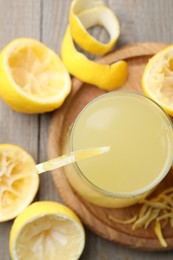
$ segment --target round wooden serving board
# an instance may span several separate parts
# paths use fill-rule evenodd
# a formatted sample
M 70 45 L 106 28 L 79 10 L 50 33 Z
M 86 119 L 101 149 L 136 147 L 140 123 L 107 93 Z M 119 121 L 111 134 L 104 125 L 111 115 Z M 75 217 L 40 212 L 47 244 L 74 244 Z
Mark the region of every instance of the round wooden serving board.
M 135 215 L 136 211 L 138 211 L 140 206 L 136 205 L 121 209 L 109 209 L 96 206 L 82 199 L 76 194 L 68 183 L 65 176 L 63 167 L 52 172 L 53 179 L 57 190 L 67 206 L 69 206 L 79 217 L 83 223 L 95 233 L 107 239 L 124 245 L 130 247 L 145 250 L 165 250 L 160 244 L 154 232 L 152 224 L 148 229 L 142 229 L 132 230 L 132 226 L 115 223 L 108 218 L 110 215 L 120 219 L 128 219 Z M 98 88 L 82 82 L 74 78 L 72 82 L 72 92 L 62 107 L 54 112 L 50 127 L 49 136 L 49 158 L 53 158 L 62 154 L 61 151 L 63 141 L 66 136 L 69 127 L 83 107 L 94 98 L 106 92 Z M 99 62 L 109 64 L 121 59 L 128 61 L 129 72 L 127 81 L 124 86 L 119 89 L 124 90 L 129 90 L 142 93 L 141 84 L 141 77 L 145 66 L 149 58 L 168 45 L 160 43 L 143 43 L 141 44 L 129 45 L 115 51 L 102 58 Z M 166 238 L 168 245 L 166 250 L 173 249 L 173 230 L 168 224 L 163 230 L 164 237 Z M 163 189 L 172 185 L 173 183 L 173 175 L 171 171 L 154 192 L 154 195 Z

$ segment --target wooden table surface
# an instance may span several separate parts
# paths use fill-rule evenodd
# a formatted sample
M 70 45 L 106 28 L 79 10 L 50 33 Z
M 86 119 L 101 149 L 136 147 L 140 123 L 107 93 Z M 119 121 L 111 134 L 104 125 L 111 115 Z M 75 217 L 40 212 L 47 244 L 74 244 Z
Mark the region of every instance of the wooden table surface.
M 71 0 L 0 0 L 0 50 L 13 39 L 19 37 L 31 37 L 40 40 L 59 54 L 62 40 L 68 20 L 68 13 Z M 173 42 L 173 0 L 104 0 L 112 10 L 116 13 L 121 25 L 121 35 L 117 44 L 118 48 L 128 43 L 143 42 L 162 42 L 169 43 Z M 21 146 L 29 152 L 34 158 L 36 162 L 41 162 L 47 160 L 47 150 L 48 130 L 51 118 L 51 113 L 40 115 L 30 115 L 20 114 L 13 111 L 0 99 L 0 143 L 13 143 Z M 118 245 L 97 236 L 86 228 L 86 244 L 85 249 L 80 259 L 83 260 L 110 260 L 114 259 L 119 260 L 149 260 L 162 259 L 166 260 L 173 259 L 173 252 L 141 252 Z M 35 200 L 53 200 L 63 202 L 55 189 L 51 176 L 47 173 L 41 175 L 41 179 L 40 188 Z M 6 260 L 10 259 L 8 248 L 9 232 L 11 227 L 12 221 L 0 224 L 0 260 Z M 97 39 L 103 40 L 105 37 L 105 32 L 99 28 L 91 31 Z

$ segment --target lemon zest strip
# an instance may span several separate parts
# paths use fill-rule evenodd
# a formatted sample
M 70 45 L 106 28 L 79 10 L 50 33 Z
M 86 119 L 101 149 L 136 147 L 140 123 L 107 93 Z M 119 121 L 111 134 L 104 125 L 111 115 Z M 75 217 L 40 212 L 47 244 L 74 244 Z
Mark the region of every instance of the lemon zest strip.
M 131 224 L 132 223 L 137 219 L 137 215 L 136 215 L 131 218 L 126 220 L 122 220 L 114 217 L 110 215 L 110 216 L 107 217 L 114 222 L 122 224 Z
M 163 247 L 167 247 L 168 246 L 166 241 L 163 236 L 161 229 L 161 226 L 159 221 L 156 221 L 155 227 L 154 230 L 160 242 Z
M 123 224 L 133 224 L 132 226 L 132 230 L 134 230 L 138 228 L 142 228 L 147 229 L 150 224 L 154 221 L 155 221 L 155 225 L 154 230 L 157 237 L 162 247 L 167 247 L 168 245 L 165 238 L 164 237 L 162 232 L 163 228 L 167 225 L 169 220 L 169 222 L 171 227 L 173 227 L 173 187 L 164 190 L 154 198 L 150 199 L 141 200 L 140 202 L 142 206 L 137 214 L 133 217 L 124 221 L 124 220 L 119 219 L 115 218 L 112 216 L 108 216 L 109 219 L 115 222 Z
M 102 64 L 97 63 L 88 59 L 85 55 L 77 51 L 75 47 L 71 36 L 70 29 L 68 26 L 62 44 L 61 53 L 62 59 L 66 67 L 69 72 L 70 73 L 79 79 L 87 83 L 89 83 L 97 86 L 105 90 L 112 90 L 124 84 L 126 80 L 128 72 L 127 69 L 127 63 L 124 61 L 118 61 L 110 65 Z

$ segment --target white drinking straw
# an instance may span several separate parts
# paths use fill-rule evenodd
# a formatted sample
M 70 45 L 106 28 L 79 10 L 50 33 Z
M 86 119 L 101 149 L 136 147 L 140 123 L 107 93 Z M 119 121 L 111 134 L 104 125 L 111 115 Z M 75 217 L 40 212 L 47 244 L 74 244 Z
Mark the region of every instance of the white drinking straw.
M 59 168 L 68 164 L 70 164 L 80 160 L 84 160 L 89 158 L 92 157 L 106 153 L 110 150 L 110 146 L 106 146 L 102 147 L 97 147 L 86 149 L 75 151 L 71 153 L 68 155 L 63 155 L 47 161 L 36 165 L 37 170 L 39 174 L 44 173 L 42 172 L 53 170 Z

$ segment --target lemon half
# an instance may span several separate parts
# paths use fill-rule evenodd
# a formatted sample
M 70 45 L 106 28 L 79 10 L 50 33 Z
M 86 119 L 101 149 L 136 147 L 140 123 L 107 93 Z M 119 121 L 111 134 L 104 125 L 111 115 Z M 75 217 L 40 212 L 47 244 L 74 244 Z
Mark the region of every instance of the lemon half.
M 142 83 L 143 89 L 145 94 L 159 104 L 169 115 L 173 116 L 173 45 L 172 45 L 159 52 L 150 59 L 146 66 L 143 74 Z
M 20 38 L 12 41 L 0 52 L 0 94 L 2 98 L 10 107 L 19 112 L 28 113 L 41 113 L 51 111 L 61 106 L 71 89 L 71 81 L 67 71 L 57 54 L 37 40 L 26 38 Z
M 39 186 L 39 179 L 37 171 L 35 167 L 35 163 L 32 157 L 24 150 L 18 146 L 10 144 L 1 144 L 0 147 L 0 222 L 6 221 L 15 218 L 19 214 L 31 203 L 35 196 Z
M 79 258 L 83 250 L 85 242 L 85 235 L 83 227 L 79 219 L 74 212 L 65 206 L 56 202 L 45 201 L 43 202 L 36 202 L 32 204 L 23 212 L 16 218 L 12 227 L 10 235 L 10 252 L 12 259 L 17 260 L 25 260 L 23 259 L 32 260 L 75 260 Z

